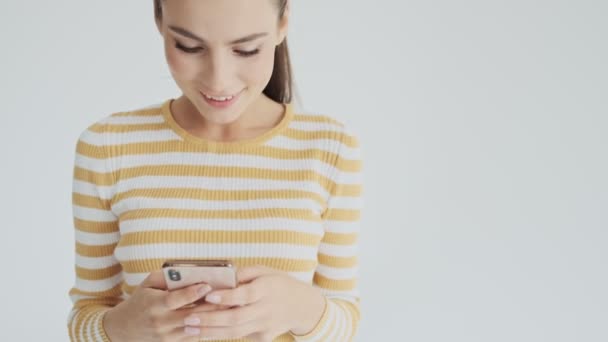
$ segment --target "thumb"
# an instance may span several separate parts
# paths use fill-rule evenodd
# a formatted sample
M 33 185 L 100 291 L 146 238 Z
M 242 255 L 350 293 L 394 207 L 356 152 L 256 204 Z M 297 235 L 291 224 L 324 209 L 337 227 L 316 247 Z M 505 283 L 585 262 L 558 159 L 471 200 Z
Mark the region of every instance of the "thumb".
M 267 275 L 271 275 L 279 273 L 279 271 L 265 266 L 259 265 L 247 267 L 237 269 L 237 279 L 239 283 L 246 283 L 250 282 L 259 277 Z
M 165 280 L 163 271 L 162 269 L 160 270 L 155 270 L 153 271 L 141 282 L 140 287 L 145 288 L 151 288 L 155 289 L 166 290 L 167 288 L 166 280 Z

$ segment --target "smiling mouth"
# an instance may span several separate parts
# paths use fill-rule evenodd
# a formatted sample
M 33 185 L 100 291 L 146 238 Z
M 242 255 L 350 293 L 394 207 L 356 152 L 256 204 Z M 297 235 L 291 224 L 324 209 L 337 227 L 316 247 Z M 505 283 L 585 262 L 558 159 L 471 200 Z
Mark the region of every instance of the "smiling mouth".
M 202 91 L 199 92 L 206 98 L 213 101 L 224 102 L 229 101 L 236 97 L 240 92 L 230 95 L 211 95 L 206 93 Z

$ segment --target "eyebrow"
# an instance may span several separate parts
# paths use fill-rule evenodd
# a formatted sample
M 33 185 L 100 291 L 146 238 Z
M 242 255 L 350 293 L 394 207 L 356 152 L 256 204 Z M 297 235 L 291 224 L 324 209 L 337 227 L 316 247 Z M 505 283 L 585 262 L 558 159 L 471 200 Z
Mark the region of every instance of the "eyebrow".
M 181 35 L 195 40 L 206 45 L 206 41 L 202 38 L 183 28 L 175 26 L 168 26 L 168 28 L 177 33 Z M 233 40 L 228 44 L 233 45 L 248 42 L 268 35 L 268 32 L 257 33 L 251 34 L 247 36 Z

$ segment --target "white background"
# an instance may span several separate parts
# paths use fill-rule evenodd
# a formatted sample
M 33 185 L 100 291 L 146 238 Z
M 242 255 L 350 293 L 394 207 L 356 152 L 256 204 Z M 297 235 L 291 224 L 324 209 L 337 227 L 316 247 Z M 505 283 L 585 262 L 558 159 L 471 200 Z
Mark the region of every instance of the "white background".
M 349 124 L 359 135 L 364 153 L 366 201 L 360 242 L 362 317 L 358 341 L 480 341 L 608 341 L 608 299 L 608 180 L 608 2 L 597 0 L 422 1 L 294 0 L 289 38 L 299 93 L 306 111 L 331 115 Z M 0 15 L 0 80 L 2 101 L 1 148 L 2 277 L 0 341 L 67 340 L 66 318 L 71 306 L 67 292 L 74 282 L 74 241 L 71 211 L 71 181 L 75 143 L 80 132 L 90 123 L 113 112 L 137 108 L 179 95 L 165 63 L 161 39 L 154 26 L 151 0 L 141 1 L 29 1 L 3 0 Z

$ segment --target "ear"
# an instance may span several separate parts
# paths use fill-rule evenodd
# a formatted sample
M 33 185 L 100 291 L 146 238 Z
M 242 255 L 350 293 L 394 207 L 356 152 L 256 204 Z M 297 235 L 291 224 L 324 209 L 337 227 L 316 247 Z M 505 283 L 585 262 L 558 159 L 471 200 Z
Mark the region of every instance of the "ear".
M 282 17 L 279 21 L 279 26 L 278 31 L 279 29 L 278 37 L 277 46 L 281 44 L 284 40 L 287 35 L 289 23 L 290 11 L 290 0 L 287 0 L 286 3 L 284 12 Z
M 158 31 L 161 35 L 162 37 L 162 24 L 160 20 L 159 19 L 155 19 L 155 23 Z

